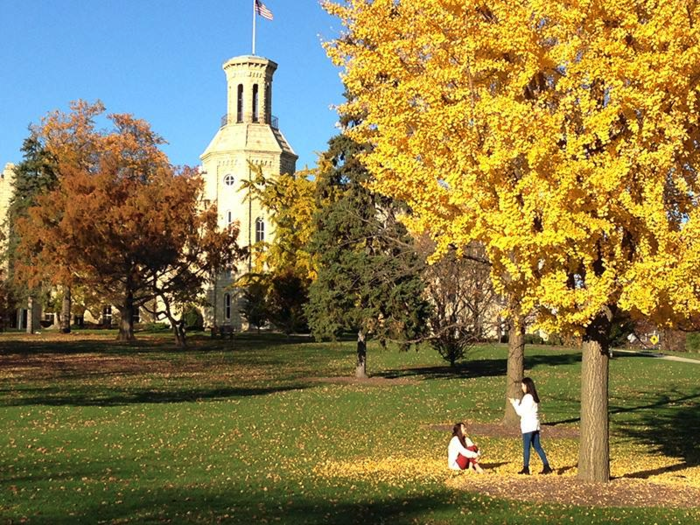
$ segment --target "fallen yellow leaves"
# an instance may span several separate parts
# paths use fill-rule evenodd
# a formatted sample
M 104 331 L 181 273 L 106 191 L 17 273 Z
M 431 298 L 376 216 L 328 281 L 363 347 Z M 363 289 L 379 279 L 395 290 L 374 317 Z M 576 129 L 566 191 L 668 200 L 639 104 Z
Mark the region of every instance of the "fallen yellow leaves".
M 328 460 L 312 469 L 315 475 L 328 480 L 342 479 L 373 484 L 386 484 L 399 488 L 414 483 L 437 482 L 459 489 L 481 492 L 497 497 L 509 497 L 582 505 L 618 506 L 624 503 L 623 493 L 627 495 L 628 506 L 693 506 L 700 497 L 700 466 L 692 466 L 673 458 L 651 453 L 643 447 L 626 444 L 613 446 L 612 472 L 615 479 L 600 493 L 599 500 L 576 489 L 572 486 L 583 483 L 576 478 L 578 448 L 575 440 L 548 440 L 544 445 L 550 460 L 555 469 L 555 474 L 546 476 L 537 474 L 540 469 L 539 460 L 534 454 L 530 465 L 533 475 L 527 478 L 517 475 L 522 461 L 520 441 L 511 440 L 489 440 L 485 457 L 480 462 L 486 474 L 480 475 L 470 471 L 452 471 L 448 469 L 446 457 L 438 450 L 410 455 L 396 455 L 360 457 L 340 461 Z M 514 487 L 523 484 L 542 496 L 519 498 Z M 677 493 L 672 497 L 665 497 L 663 504 L 657 498 L 668 493 Z
M 420 457 L 398 456 L 389 456 L 382 458 L 367 458 L 350 461 L 334 461 L 328 460 L 324 463 L 314 468 L 314 473 L 320 477 L 328 479 L 337 478 L 355 479 L 375 483 L 387 483 L 392 485 L 401 486 L 410 481 L 440 481 L 444 479 L 447 467 L 445 458 L 439 458 L 427 456 Z
M 605 484 L 584 482 L 574 477 L 538 476 L 525 479 L 515 476 L 496 479 L 492 476 L 458 476 L 448 480 L 447 485 L 454 489 L 482 493 L 492 497 L 518 500 L 537 503 L 555 503 L 563 505 L 606 507 L 668 507 L 695 508 L 700 497 L 700 489 L 691 487 L 675 487 L 643 480 L 615 479 Z

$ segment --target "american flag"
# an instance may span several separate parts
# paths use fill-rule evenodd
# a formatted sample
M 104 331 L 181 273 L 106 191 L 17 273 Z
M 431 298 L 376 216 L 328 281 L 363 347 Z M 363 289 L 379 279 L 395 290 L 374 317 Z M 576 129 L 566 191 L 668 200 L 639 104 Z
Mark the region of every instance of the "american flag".
M 273 20 L 273 15 L 271 11 L 259 0 L 255 0 L 255 10 L 256 14 L 268 20 Z

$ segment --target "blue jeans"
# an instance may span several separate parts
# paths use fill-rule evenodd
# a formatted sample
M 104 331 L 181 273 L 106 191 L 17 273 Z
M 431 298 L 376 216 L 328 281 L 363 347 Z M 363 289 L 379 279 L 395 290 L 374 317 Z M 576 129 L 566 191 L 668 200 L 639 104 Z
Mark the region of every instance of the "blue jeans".
M 530 453 L 530 447 L 532 446 L 538 454 L 542 461 L 544 466 L 548 466 L 548 461 L 545 453 L 540 443 L 540 431 L 533 431 L 535 432 L 524 433 L 522 434 L 523 438 L 523 467 L 529 467 Z

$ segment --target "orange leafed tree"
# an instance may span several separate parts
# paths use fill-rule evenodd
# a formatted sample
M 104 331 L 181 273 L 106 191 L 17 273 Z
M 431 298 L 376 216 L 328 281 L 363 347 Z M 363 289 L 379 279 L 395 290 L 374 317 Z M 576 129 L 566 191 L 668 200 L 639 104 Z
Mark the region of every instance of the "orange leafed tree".
M 700 308 L 698 225 L 698 112 L 700 101 L 700 5 L 695 1 L 573 0 L 564 3 L 547 0 L 468 2 L 457 0 L 351 0 L 325 3 L 327 10 L 341 18 L 347 30 L 327 47 L 332 59 L 345 67 L 344 81 L 353 98 L 341 111 L 366 117 L 352 133 L 356 139 L 374 145 L 364 159 L 380 191 L 406 201 L 413 211 L 410 221 L 415 229 L 431 231 L 441 249 L 474 241 L 482 242 L 493 265 L 492 277 L 497 287 L 516 300 L 520 313 L 536 312 L 539 326 L 551 332 L 580 335 L 584 338 L 579 476 L 589 481 L 609 480 L 608 345 L 611 321 L 619 311 L 649 317 L 664 325 L 697 313 Z
M 175 169 L 160 148 L 163 140 L 151 131 L 147 123 L 127 115 L 109 115 L 113 130 L 97 131 L 94 120 L 105 111 L 99 103 L 94 105 L 79 102 L 73 105 L 70 114 L 52 113 L 34 131 L 55 159 L 58 176 L 58 187 L 38 197 L 27 218 L 18 221 L 21 239 L 18 249 L 22 263 L 17 269 L 18 276 L 32 286 L 48 281 L 65 286 L 80 286 L 100 296 L 104 304 L 113 304 L 119 311 L 121 319 L 119 340 L 133 340 L 133 318 L 137 308 L 158 299 L 163 308 L 160 313 L 178 327 L 178 310 L 186 304 L 196 302 L 211 274 L 231 267 L 239 255 L 236 227 L 218 230 L 216 208 L 201 210 L 199 199 L 204 183 L 194 169 Z M 176 330 L 177 342 L 184 345 L 184 333 Z

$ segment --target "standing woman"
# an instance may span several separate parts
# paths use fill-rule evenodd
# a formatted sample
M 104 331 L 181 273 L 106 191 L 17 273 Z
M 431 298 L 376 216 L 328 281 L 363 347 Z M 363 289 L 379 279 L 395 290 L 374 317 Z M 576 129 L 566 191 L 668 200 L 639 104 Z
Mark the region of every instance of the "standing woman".
M 548 474 L 552 472 L 545 453 L 540 443 L 540 424 L 538 414 L 539 403 L 540 401 L 533 380 L 526 376 L 522 381 L 523 398 L 519 401 L 513 398 L 509 398 L 511 403 L 516 412 L 521 417 L 521 430 L 523 438 L 523 468 L 518 474 L 530 474 L 529 466 L 530 452 L 531 445 L 538 454 L 543 463 L 543 469 L 541 474 Z

